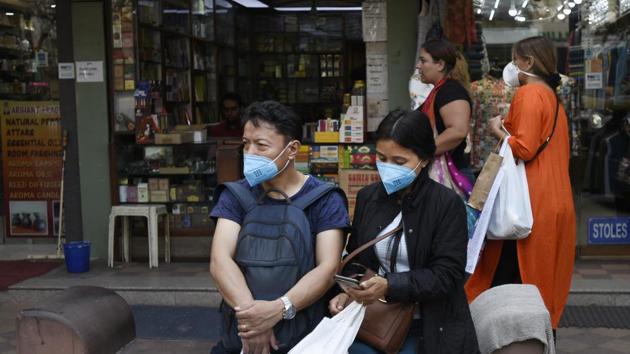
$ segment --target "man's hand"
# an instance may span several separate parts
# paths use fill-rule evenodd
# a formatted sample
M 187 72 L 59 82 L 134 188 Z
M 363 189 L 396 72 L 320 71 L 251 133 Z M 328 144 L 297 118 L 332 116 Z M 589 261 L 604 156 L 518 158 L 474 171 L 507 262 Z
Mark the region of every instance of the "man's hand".
M 234 309 L 236 313 L 236 317 L 238 321 L 238 328 L 239 336 L 246 339 L 254 337 L 271 330 L 282 318 L 282 314 L 284 307 L 283 303 L 279 299 L 274 301 L 253 301 L 253 302 L 243 306 L 239 306 Z
M 349 297 L 348 294 L 342 293 L 336 296 L 332 299 L 330 300 L 329 305 L 329 310 L 333 316 L 337 314 L 342 311 L 345 307 L 345 305 Z
M 272 347 L 274 351 L 279 349 L 277 340 L 272 329 L 267 331 L 254 337 L 247 339 L 242 338 L 243 354 L 270 354 Z
M 379 276 L 375 276 L 359 284 L 362 287 L 359 289 L 348 288 L 344 290 L 355 300 L 355 301 L 364 305 L 368 305 L 380 299 L 384 299 L 387 293 L 388 287 L 388 281 L 384 278 Z

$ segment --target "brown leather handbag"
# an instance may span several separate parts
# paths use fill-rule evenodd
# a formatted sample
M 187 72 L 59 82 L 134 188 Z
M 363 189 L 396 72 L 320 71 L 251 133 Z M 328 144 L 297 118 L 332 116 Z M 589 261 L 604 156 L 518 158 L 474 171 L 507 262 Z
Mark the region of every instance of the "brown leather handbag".
M 395 354 L 400 350 L 408 334 L 415 311 L 415 304 L 407 303 L 390 303 L 380 300 L 366 306 L 365 316 L 362 323 L 357 336 L 362 341 L 368 344 L 374 348 L 389 354 Z M 346 257 L 341 263 L 338 269 L 339 274 L 349 262 L 359 253 L 381 241 L 396 234 L 403 227 L 399 226 L 393 230 L 365 244 L 358 248 Z M 372 270 L 366 268 L 361 280 L 364 281 L 376 275 Z M 348 303 L 352 302 L 351 298 Z

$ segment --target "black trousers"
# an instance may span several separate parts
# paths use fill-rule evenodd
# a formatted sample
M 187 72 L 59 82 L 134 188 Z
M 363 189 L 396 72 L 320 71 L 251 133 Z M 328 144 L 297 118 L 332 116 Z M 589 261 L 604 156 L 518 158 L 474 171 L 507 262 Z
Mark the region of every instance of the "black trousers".
M 522 282 L 519 269 L 516 244 L 517 240 L 508 240 L 503 242 L 501 254 L 499 261 L 491 286 L 492 287 L 508 284 L 521 284 Z

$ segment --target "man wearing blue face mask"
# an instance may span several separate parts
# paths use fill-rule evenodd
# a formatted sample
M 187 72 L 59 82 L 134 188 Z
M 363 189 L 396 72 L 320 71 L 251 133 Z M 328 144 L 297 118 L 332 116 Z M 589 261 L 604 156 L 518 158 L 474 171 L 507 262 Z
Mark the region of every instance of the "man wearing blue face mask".
M 347 288 L 329 302 L 329 310 L 334 314 L 342 311 L 350 298 L 367 305 L 383 299 L 390 303 L 416 304 L 415 314 L 405 341 L 397 352 L 401 354 L 423 353 L 470 354 L 479 352 L 476 336 L 464 290 L 466 254 L 468 238 L 465 207 L 456 192 L 430 179 L 428 171 L 436 149 L 432 128 L 426 115 L 418 111 L 409 112 L 397 110 L 390 113 L 380 124 L 376 133 L 377 167 L 382 181 L 365 187 L 358 192 L 351 234 L 346 249 L 350 253 L 369 243 L 375 243 L 351 260 L 379 274 L 362 282 L 359 288 Z M 349 349 L 349 354 L 378 354 L 383 350 L 372 346 L 360 336 Z M 353 269 L 344 269 L 344 275 L 352 276 Z M 381 240 L 376 239 L 387 234 L 392 235 Z
M 243 143 L 245 179 L 234 183 L 227 183 L 210 215 L 217 220 L 212 246 L 210 271 L 224 300 L 222 307 L 224 318 L 221 341 L 211 352 L 215 354 L 232 353 L 258 354 L 285 353 L 314 328 L 325 314 L 326 300 L 322 298 L 332 285 L 332 280 L 341 256 L 344 235 L 349 223 L 345 197 L 339 189 L 331 189 L 312 176 L 303 174 L 295 169 L 295 159 L 301 145 L 302 121 L 295 113 L 276 101 L 254 102 L 243 115 L 244 126 Z M 304 235 L 295 232 L 301 216 L 305 218 L 310 235 Z M 275 219 L 279 210 L 288 215 L 279 221 Z M 263 215 L 254 226 L 252 220 L 255 213 Z M 305 264 L 307 269 L 295 269 L 298 263 Z M 280 224 L 278 234 L 269 231 Z M 295 207 L 301 207 L 297 214 L 289 214 L 296 211 Z

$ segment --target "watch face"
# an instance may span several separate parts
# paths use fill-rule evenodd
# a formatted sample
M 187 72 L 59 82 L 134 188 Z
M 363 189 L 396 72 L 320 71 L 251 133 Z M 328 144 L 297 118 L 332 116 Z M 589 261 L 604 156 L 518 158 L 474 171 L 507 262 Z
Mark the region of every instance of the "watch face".
M 292 319 L 294 318 L 296 313 L 295 311 L 295 307 L 292 305 L 291 305 L 288 310 L 287 313 L 287 319 Z

